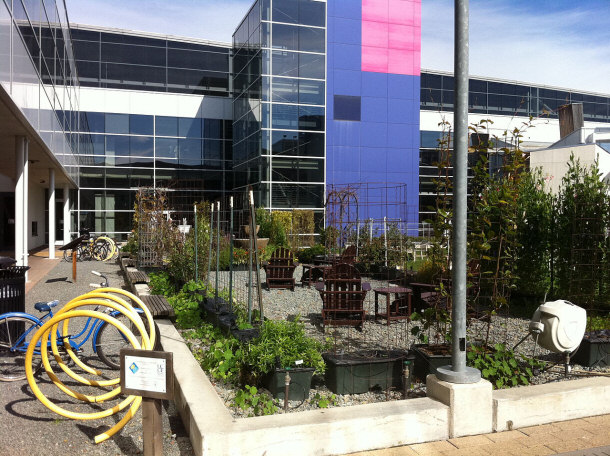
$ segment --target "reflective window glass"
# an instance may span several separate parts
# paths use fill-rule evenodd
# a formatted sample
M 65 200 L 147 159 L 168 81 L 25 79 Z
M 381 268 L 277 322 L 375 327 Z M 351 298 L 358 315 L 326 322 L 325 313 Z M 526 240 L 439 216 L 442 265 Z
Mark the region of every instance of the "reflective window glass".
M 299 36 L 299 31 L 300 27 L 288 25 L 278 24 L 273 24 L 273 36 L 272 47 L 279 49 L 298 50 Z
M 421 73 L 421 85 L 422 89 L 425 88 L 441 89 L 442 85 L 442 77 L 439 75 L 427 73 Z
M 323 81 L 317 81 L 305 80 L 301 79 L 299 82 L 299 103 L 308 104 L 325 105 L 325 85 Z
M 299 54 L 294 52 L 278 51 L 272 51 L 273 66 L 273 74 L 281 76 L 298 76 L 299 70 Z
M 299 0 L 299 24 L 318 26 L 323 27 L 327 21 L 325 19 L 326 15 L 326 3 L 314 0 Z
M 125 156 L 130 156 L 130 144 L 128 136 L 120 136 L 108 135 L 105 136 L 106 142 L 106 155 Z
M 174 158 L 178 158 L 178 139 L 162 138 L 157 138 L 155 141 L 155 157 Z
M 277 0 L 273 2 L 272 15 L 272 20 L 275 22 L 281 22 L 297 24 L 299 23 L 299 19 L 298 15 L 299 11 L 299 0 L 285 0 L 277 1 Z
M 361 97 L 355 96 L 334 95 L 334 120 L 361 121 Z
M 178 136 L 182 136 L 192 138 L 202 138 L 202 127 L 201 123 L 202 119 L 198 118 L 179 118 L 178 121 L 179 127 L 179 131 Z
M 299 156 L 318 157 L 324 157 L 324 134 L 320 133 L 306 132 L 299 132 Z
M 298 121 L 298 107 L 294 105 L 278 105 L 274 104 L 272 114 L 272 124 L 273 128 L 277 128 L 282 129 L 282 128 L 291 129 L 298 129 L 299 124 Z
M 105 131 L 105 117 L 104 113 L 86 112 L 86 118 L 90 133 L 91 132 L 95 132 L 104 133 Z
M 487 81 L 480 80 L 474 79 L 470 79 L 469 82 L 469 91 L 471 92 L 475 92 L 486 93 L 487 91 Z
M 179 145 L 179 160 L 181 164 L 187 164 L 195 162 L 200 161 L 202 156 L 202 141 L 197 139 L 180 139 L 178 143 Z
M 274 130 L 272 133 L 272 151 L 274 155 L 298 155 L 298 132 L 286 131 L 282 131 Z
M 299 106 L 299 129 L 310 130 L 315 130 L 319 131 L 324 130 L 324 119 L 325 119 L 323 107 L 309 106 Z
M 213 138 L 222 139 L 222 127 L 223 121 L 220 119 L 203 119 L 204 127 L 204 138 Z
M 153 116 L 143 115 L 138 115 L 130 114 L 129 117 L 129 131 L 131 134 L 146 135 L 154 135 L 153 120 L 154 120 Z
M 299 27 L 299 45 L 298 49 L 301 51 L 312 52 L 318 52 L 322 53 L 325 52 L 325 29 L 314 28 L 304 27 Z
M 156 116 L 155 123 L 155 131 L 157 136 L 178 136 L 178 120 L 176 117 Z
M 130 136 L 130 140 L 131 156 L 138 156 L 153 157 L 154 153 L 153 137 Z
M 272 87 L 272 101 L 284 103 L 297 103 L 299 96 L 299 82 L 297 79 L 283 78 L 273 78 Z
M 325 55 L 307 54 L 298 54 L 299 58 L 299 77 L 306 78 L 325 79 Z
M 204 148 L 203 152 L 205 160 L 218 160 L 222 159 L 222 152 L 223 148 L 222 145 L 222 141 L 215 140 L 211 139 L 206 139 L 203 146 Z

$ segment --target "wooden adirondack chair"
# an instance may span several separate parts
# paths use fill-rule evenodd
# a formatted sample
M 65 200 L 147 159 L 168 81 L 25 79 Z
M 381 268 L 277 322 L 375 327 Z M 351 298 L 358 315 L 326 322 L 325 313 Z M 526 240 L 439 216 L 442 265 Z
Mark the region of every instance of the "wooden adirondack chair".
M 362 328 L 365 320 L 366 312 L 364 309 L 364 300 L 367 293 L 371 288 L 369 283 L 362 283 L 360 274 L 354 266 L 347 264 L 337 264 L 329 271 L 324 278 L 324 282 L 320 282 L 316 283 L 316 288 L 319 292 L 323 302 L 322 311 L 323 328 L 327 325 L 336 326 L 352 326 Z
M 297 264 L 294 260 L 294 255 L 288 248 L 280 247 L 275 250 L 269 260 L 263 265 L 266 275 L 266 284 L 268 289 L 275 288 L 286 288 L 294 291 L 295 285 L 295 280 L 293 276 Z

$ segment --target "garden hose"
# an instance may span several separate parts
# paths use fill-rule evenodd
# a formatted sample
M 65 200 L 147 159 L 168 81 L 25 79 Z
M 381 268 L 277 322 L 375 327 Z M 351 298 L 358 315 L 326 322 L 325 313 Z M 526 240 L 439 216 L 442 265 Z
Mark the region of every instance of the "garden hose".
M 94 438 L 95 443 L 99 443 L 119 432 L 136 413 L 142 401 L 140 396 L 129 396 L 118 404 L 104 410 L 89 413 L 73 412 L 60 407 L 49 400 L 41 391 L 36 383 L 32 366 L 34 352 L 38 345 L 45 371 L 53 383 L 67 395 L 85 402 L 98 403 L 115 398 L 121 391 L 119 387 L 98 396 L 85 395 L 73 390 L 67 386 L 57 377 L 49 361 L 49 344 L 54 358 L 64 372 L 73 379 L 85 385 L 103 387 L 116 385 L 121 378 L 100 381 L 88 379 L 72 371 L 66 364 L 60 355 L 57 340 L 68 334 L 70 318 L 84 317 L 97 319 L 112 325 L 123 334 L 133 348 L 151 350 L 157 335 L 151 313 L 141 300 L 131 293 L 117 288 L 105 287 L 80 296 L 72 300 L 56 313 L 54 317 L 37 330 L 29 344 L 25 361 L 26 376 L 33 393 L 42 404 L 59 415 L 72 419 L 89 420 L 104 418 L 115 414 L 130 406 L 123 417 L 109 429 Z M 141 345 L 132 331 L 120 321 L 112 316 L 95 310 L 84 310 L 79 307 L 92 305 L 104 306 L 119 312 L 127 317 L 141 334 Z M 100 376 L 102 372 L 89 366 L 80 360 L 68 342 L 63 347 L 75 363 L 86 372 Z M 145 328 L 142 319 L 133 306 L 116 294 L 127 297 L 144 311 L 149 327 L 149 332 Z M 60 326 L 63 330 L 58 334 Z

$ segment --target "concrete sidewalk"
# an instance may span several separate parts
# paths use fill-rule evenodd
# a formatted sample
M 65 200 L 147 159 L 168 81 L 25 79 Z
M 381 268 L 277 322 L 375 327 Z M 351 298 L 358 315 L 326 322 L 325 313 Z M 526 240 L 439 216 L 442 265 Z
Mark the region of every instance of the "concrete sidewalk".
M 457 456 L 461 455 L 472 456 L 492 455 L 496 456 L 511 455 L 519 456 L 534 455 L 548 455 L 563 454 L 573 456 L 610 455 L 610 415 L 599 416 L 535 426 L 504 432 L 464 437 L 366 452 L 352 453 L 351 456 Z

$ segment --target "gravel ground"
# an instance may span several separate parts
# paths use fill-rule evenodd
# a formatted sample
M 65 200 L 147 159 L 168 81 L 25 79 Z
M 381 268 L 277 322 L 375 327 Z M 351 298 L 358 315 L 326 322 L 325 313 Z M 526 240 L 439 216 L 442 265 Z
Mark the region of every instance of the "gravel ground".
M 416 341 L 411 332 L 414 323 L 404 320 L 394 321 L 388 326 L 385 320 L 374 321 L 374 295 L 372 291 L 368 293 L 365 302 L 367 313 L 367 320 L 362 331 L 345 327 L 321 329 L 321 297 L 314 287 L 302 287 L 297 284 L 294 291 L 279 289 L 268 290 L 262 285 L 262 293 L 264 313 L 266 318 L 278 320 L 300 316 L 308 335 L 320 340 L 331 339 L 333 346 L 333 350 L 346 352 L 361 349 L 409 349 Z M 507 348 L 513 348 L 528 332 L 529 319 L 501 316 L 493 316 L 489 332 L 490 343 L 505 343 Z M 400 391 L 371 391 L 367 393 L 352 395 L 335 395 L 335 403 L 330 406 L 345 406 L 390 400 L 403 399 Z M 562 363 L 562 357 L 536 345 L 532 338 L 528 337 L 515 350 L 516 354 L 531 357 L 535 354 L 537 358 L 552 362 Z M 333 394 L 319 380 L 313 384 L 309 399 L 303 402 L 290 402 L 290 412 L 308 410 L 318 408 L 319 397 L 328 397 Z M 248 416 L 248 413 L 232 406 L 236 391 L 232 385 L 213 381 L 217 391 L 235 418 Z M 565 378 L 562 364 L 551 372 L 543 372 L 533 378 L 532 383 L 539 384 L 578 378 L 575 373 Z M 235 298 L 246 303 L 248 276 L 248 272 L 234 272 Z M 468 330 L 468 341 L 485 341 L 487 332 L 487 323 L 481 321 L 471 320 Z M 408 397 L 412 398 L 425 396 L 425 383 L 415 383 Z M 228 272 L 221 272 L 218 277 L 220 290 L 229 283 Z M 388 281 L 362 279 L 369 282 L 373 288 L 390 286 Z M 300 265 L 293 276 L 299 280 L 301 276 Z M 610 372 L 609 368 L 595 368 L 594 371 Z M 254 293 L 253 306 L 257 308 L 256 292 Z M 211 284 L 215 284 L 215 274 L 211 273 Z M 264 270 L 261 270 L 261 282 L 265 280 Z M 380 305 L 385 304 L 384 297 L 380 295 Z M 200 348 L 196 340 L 192 342 Z
M 15 456 L 71 455 L 75 454 L 98 455 L 143 454 L 141 411 L 117 435 L 98 445 L 94 443 L 93 438 L 114 424 L 123 416 L 123 412 L 104 419 L 85 421 L 77 421 L 65 418 L 52 412 L 40 403 L 31 392 L 26 380 L 20 382 L 0 383 L 0 454 Z M 71 264 L 62 261 L 26 295 L 26 310 L 36 315 L 40 314 L 32 308 L 35 302 L 60 299 L 60 307 L 71 299 L 91 290 L 88 283 L 99 282 L 99 278 L 88 273 L 93 269 L 108 275 L 110 285 L 122 287 L 124 283 L 119 268 L 115 263 L 87 262 L 78 263 L 78 280 L 73 284 Z M 163 418 L 164 455 L 194 455 L 186 432 L 172 402 L 163 401 Z M 86 404 L 69 398 L 51 383 L 45 373 L 39 373 L 37 377 L 40 388 L 52 401 L 72 411 L 90 412 L 114 405 L 117 401 L 108 401 L 99 405 Z M 61 372 L 60 378 L 83 394 L 100 394 L 100 388 L 87 388 L 82 385 L 67 381 L 67 376 Z M 93 356 L 90 344 L 84 344 L 82 357 Z M 92 366 L 100 368 L 104 367 L 96 357 L 89 360 Z M 110 377 L 116 377 L 115 370 Z

